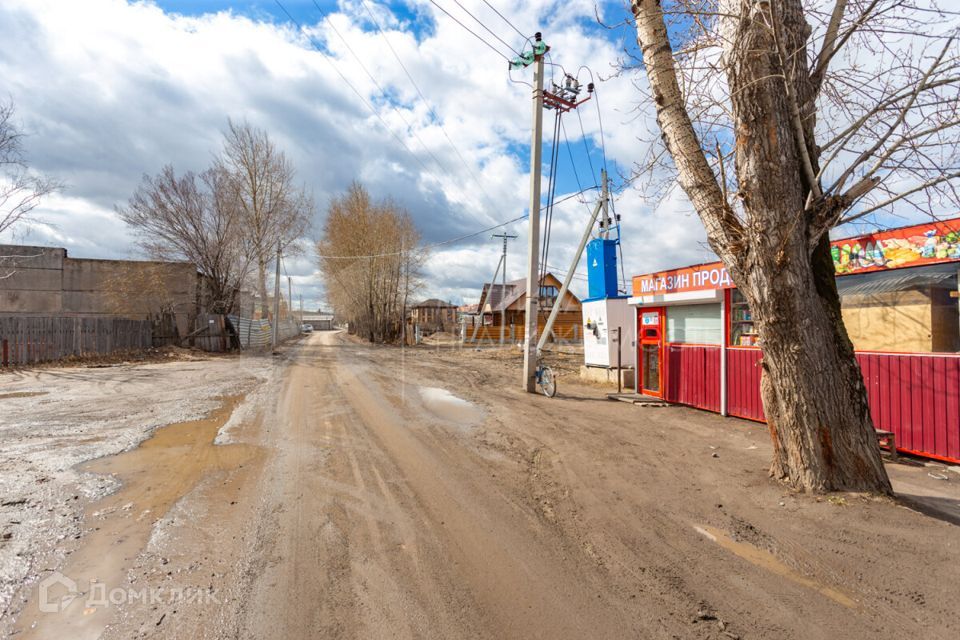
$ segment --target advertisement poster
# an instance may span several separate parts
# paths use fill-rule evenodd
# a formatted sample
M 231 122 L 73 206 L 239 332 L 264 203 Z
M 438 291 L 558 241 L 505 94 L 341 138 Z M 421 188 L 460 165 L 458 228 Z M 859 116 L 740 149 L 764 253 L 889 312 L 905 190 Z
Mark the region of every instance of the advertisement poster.
M 960 218 L 939 222 L 932 222 L 838 240 L 831 243 L 831 251 L 837 275 L 844 275 L 935 264 L 960 260 Z M 731 288 L 735 286 L 721 262 L 710 263 L 633 277 L 633 296 L 667 294 Z

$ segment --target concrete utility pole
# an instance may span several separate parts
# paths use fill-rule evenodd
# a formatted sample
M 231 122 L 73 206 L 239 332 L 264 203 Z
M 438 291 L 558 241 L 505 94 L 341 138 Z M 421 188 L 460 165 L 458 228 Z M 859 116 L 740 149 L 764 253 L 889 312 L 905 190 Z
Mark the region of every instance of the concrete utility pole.
M 606 214 L 609 197 L 606 169 L 601 169 L 602 191 L 601 198 L 595 206 L 581 238 L 580 243 L 566 274 L 559 293 L 544 328 L 544 332 L 540 337 L 536 347 L 537 351 L 541 350 L 545 345 L 561 308 L 575 271 L 585 247 L 588 242 L 598 215 L 602 211 Z M 609 221 L 605 220 L 601 222 L 601 229 L 609 225 Z
M 535 35 L 533 109 L 533 125 L 531 149 L 531 174 L 528 241 L 527 291 L 525 305 L 524 359 L 523 370 L 525 391 L 532 393 L 536 393 L 536 370 L 538 356 L 536 346 L 540 284 L 538 276 L 539 268 L 539 247 L 541 192 L 542 139 L 543 115 L 544 53 L 536 53 L 536 47 L 543 40 L 539 32 Z
M 288 284 L 288 318 L 293 318 L 292 302 L 293 304 L 292 295 L 292 278 L 289 276 L 287 276 Z
M 272 348 L 275 349 L 278 343 L 279 305 L 280 295 L 280 272 L 281 246 L 278 240 L 275 273 L 275 285 L 274 292 L 275 296 L 274 307 L 274 316 L 272 324 Z
M 495 234 L 491 237 L 503 239 L 503 249 L 501 263 L 503 267 L 502 280 L 501 303 L 501 318 L 500 345 L 503 346 L 505 339 L 505 333 L 506 307 L 502 303 L 506 288 L 506 269 L 507 247 L 508 239 L 516 239 L 517 235 L 499 234 Z

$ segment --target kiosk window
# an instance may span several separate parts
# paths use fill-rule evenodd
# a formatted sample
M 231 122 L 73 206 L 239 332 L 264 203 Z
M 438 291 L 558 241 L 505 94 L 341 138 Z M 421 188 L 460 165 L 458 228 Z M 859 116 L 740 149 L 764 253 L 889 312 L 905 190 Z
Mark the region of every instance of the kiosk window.
M 744 296 L 734 288 L 731 292 L 730 319 L 731 324 L 730 331 L 731 346 L 757 346 L 758 336 L 752 313 Z
M 722 343 L 722 330 L 721 307 L 718 303 L 669 307 L 666 312 L 667 341 L 671 343 L 687 343 L 719 345 Z

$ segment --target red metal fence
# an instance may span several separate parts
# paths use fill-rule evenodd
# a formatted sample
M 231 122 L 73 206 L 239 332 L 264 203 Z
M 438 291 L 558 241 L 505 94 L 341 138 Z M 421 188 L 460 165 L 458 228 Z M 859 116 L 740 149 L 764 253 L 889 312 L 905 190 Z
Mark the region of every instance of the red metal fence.
M 857 357 L 865 379 L 872 416 L 877 428 L 895 432 L 898 448 L 908 452 L 956 461 L 960 461 L 960 355 L 859 353 Z
M 720 412 L 720 346 L 669 344 L 667 350 L 665 400 L 716 412 Z
M 761 358 L 761 351 L 757 349 L 727 348 L 727 410 L 730 415 L 752 420 L 765 421 L 760 390 L 761 369 L 759 365 Z
M 876 428 L 894 432 L 899 450 L 907 452 L 956 462 L 960 462 L 960 355 L 946 354 L 900 354 L 863 352 L 857 355 L 866 386 L 872 415 Z M 668 345 L 666 400 L 713 411 L 719 411 L 719 389 L 714 393 L 709 380 L 719 381 L 719 347 L 705 347 L 689 345 Z M 730 415 L 757 421 L 765 421 L 760 393 L 760 367 L 761 351 L 757 349 L 727 348 L 727 410 Z M 715 370 L 711 368 L 714 358 L 717 363 Z M 718 399 L 715 404 L 710 401 L 714 396 Z

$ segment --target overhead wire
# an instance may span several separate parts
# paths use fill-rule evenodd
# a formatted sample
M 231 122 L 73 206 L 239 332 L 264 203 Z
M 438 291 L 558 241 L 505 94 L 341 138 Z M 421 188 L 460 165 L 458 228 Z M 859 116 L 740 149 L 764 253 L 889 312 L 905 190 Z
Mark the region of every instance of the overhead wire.
M 560 127 L 562 111 L 556 108 L 553 134 L 551 145 L 551 161 L 547 192 L 547 208 L 544 217 L 544 226 L 541 256 L 541 263 L 540 282 L 546 276 L 546 265 L 549 253 L 556 186 L 557 182 L 556 177 L 559 158 L 559 147 Z
M 342 255 L 338 256 L 328 255 L 318 255 L 317 257 L 322 259 L 337 260 L 348 260 L 370 258 L 386 257 L 400 255 L 405 252 L 410 252 L 420 249 L 427 249 L 451 244 L 487 233 L 488 232 L 520 221 L 529 217 L 527 213 L 510 220 L 467 234 L 425 245 L 421 247 L 408 249 L 404 251 L 365 255 Z M 558 200 L 555 200 L 554 205 L 558 204 L 581 195 L 585 192 L 594 189 L 595 186 L 585 187 L 582 191 L 569 194 Z M 545 210 L 548 207 L 542 206 L 541 211 Z
M 459 7 L 485 30 L 493 36 L 497 40 L 504 45 L 519 57 L 522 54 L 505 41 L 471 12 L 458 0 L 453 0 L 455 4 Z
M 380 122 L 383 126 L 415 160 L 427 173 L 431 173 L 423 162 L 393 130 L 379 113 L 340 70 L 331 57 L 314 43 L 312 36 L 306 35 L 313 49 L 322 55 L 322 56 L 353 92 Z M 283 4 L 278 0 L 274 0 L 288 18 L 292 22 L 297 26 L 299 32 L 303 35 L 304 31 L 303 26 L 292 16 Z
M 510 58 L 504 54 L 482 37 L 465 25 L 448 11 L 441 6 L 434 0 L 430 0 L 428 1 L 468 32 L 483 43 L 492 50 L 503 58 L 509 63 L 511 62 Z
M 388 93 L 372 74 L 351 46 L 347 40 L 336 27 L 326 14 L 325 16 L 316 0 L 312 0 L 314 5 L 320 13 L 326 23 L 340 39 L 365 73 L 370 79 L 387 101 L 391 102 Z M 410 123 L 402 112 L 395 105 L 391 104 L 391 108 L 399 117 L 410 132 L 418 141 L 442 172 L 452 177 L 450 172 L 444 164 L 421 138 L 414 127 Z
M 506 23 L 516 32 L 523 38 L 529 40 L 529 37 L 525 35 L 509 20 L 487 0 L 483 0 L 484 4 L 485 4 L 492 10 Z
M 375 27 L 417 93 L 422 103 L 427 110 L 429 115 L 435 120 L 444 136 L 465 169 L 487 199 L 488 204 L 492 204 L 493 200 L 481 181 L 462 155 L 444 126 L 442 120 L 426 98 L 423 92 L 395 49 L 370 8 L 368 0 L 362 0 L 362 4 Z

